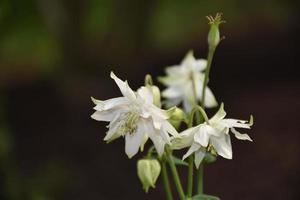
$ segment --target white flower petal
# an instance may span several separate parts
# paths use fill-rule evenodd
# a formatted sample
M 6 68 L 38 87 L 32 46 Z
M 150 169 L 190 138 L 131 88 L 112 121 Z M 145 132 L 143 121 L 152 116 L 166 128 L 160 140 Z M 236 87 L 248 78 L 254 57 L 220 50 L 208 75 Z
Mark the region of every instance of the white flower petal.
M 197 169 L 199 168 L 200 164 L 205 156 L 206 152 L 204 149 L 201 148 L 195 152 L 194 157 L 195 155 L 194 160 L 194 162 Z
M 195 143 L 193 143 L 186 154 L 183 156 L 182 160 L 184 160 L 193 153 L 201 148 L 201 146 L 199 144 Z
M 166 120 L 165 121 L 163 124 L 163 129 L 171 135 L 176 137 L 177 136 L 179 135 L 176 129 Z
M 190 112 L 192 110 L 193 106 L 193 104 L 189 99 L 185 98 L 183 100 L 183 107 L 186 112 Z
M 208 129 L 211 129 L 210 126 L 203 124 L 202 123 L 199 127 L 199 131 L 195 133 L 194 137 L 194 141 L 200 144 L 201 146 L 206 147 L 208 146 L 209 139 L 210 135 L 209 132 L 210 130 Z
M 161 129 L 162 125 L 168 120 L 165 119 L 168 119 L 168 115 L 166 111 L 158 108 L 159 107 L 154 106 L 150 106 L 147 108 L 145 109 L 149 109 L 149 111 L 151 114 L 153 124 L 156 130 L 157 129 Z
M 152 104 L 153 102 L 153 96 L 151 90 L 149 88 L 142 86 L 144 87 L 139 88 L 137 92 L 140 98 L 141 98 L 147 103 Z
M 143 151 L 144 149 L 144 147 L 149 138 L 147 134 L 145 132 L 144 137 L 144 138 L 140 146 L 140 150 Z
M 109 129 L 107 133 L 106 134 L 106 135 L 103 140 L 109 142 L 110 142 L 122 136 L 122 133 L 119 132 L 117 127 L 112 127 L 114 128 Z
M 168 77 L 176 76 L 180 76 L 182 73 L 184 69 L 180 67 L 182 66 L 180 65 L 174 65 L 172 66 L 166 67 L 165 70 L 166 74 L 170 76 Z
M 119 79 L 112 71 L 110 75 L 112 79 L 114 79 L 120 90 L 124 97 L 128 98 L 129 100 L 134 101 L 136 98 L 136 96 L 132 89 L 131 89 L 126 81 L 125 82 L 120 79 Z
M 220 107 L 216 114 L 208 121 L 213 124 L 213 123 L 217 123 L 221 120 L 226 116 L 226 112 L 224 110 L 224 105 L 225 104 L 221 103 Z
M 204 89 L 206 89 L 205 94 L 205 107 L 209 108 L 216 107 L 218 104 L 211 90 L 207 87 Z
M 171 107 L 179 105 L 182 100 L 182 98 L 170 98 L 172 99 L 168 99 L 162 102 L 163 106 L 164 104 L 166 108 L 171 108 Z
M 183 84 L 186 80 L 186 76 L 183 75 L 183 73 L 185 73 L 182 68 L 178 67 L 172 67 L 172 71 L 174 71 L 173 75 L 167 72 L 168 76 L 162 77 L 158 77 L 159 82 L 160 82 L 167 86 L 179 86 Z
M 114 117 L 110 122 L 108 126 L 107 126 L 109 129 L 106 134 L 106 135 L 103 140 L 109 142 L 113 141 L 113 140 L 118 138 L 123 135 L 122 134 L 122 133 L 118 131 L 119 127 L 120 119 L 120 115 L 121 117 L 122 113 L 119 113 L 114 116 Z
M 107 111 L 98 111 L 94 112 L 91 116 L 92 119 L 99 121 L 111 121 L 116 115 L 119 111 L 117 110 L 112 110 L 114 109 Z
M 175 98 L 182 97 L 183 94 L 181 86 L 172 86 L 166 89 L 162 92 L 162 96 L 166 98 Z
M 204 70 L 205 70 L 205 69 L 207 65 L 207 61 L 204 59 L 197 59 L 195 62 L 195 67 L 196 71 L 200 72 Z
M 96 110 L 101 111 L 111 109 L 117 106 L 121 106 L 126 105 L 129 103 L 127 99 L 124 97 L 117 97 L 119 98 L 114 98 L 103 101 L 101 101 L 94 99 L 93 100 L 96 105 L 94 108 Z
M 246 140 L 253 141 L 248 134 L 242 134 L 235 129 L 233 128 L 230 129 L 233 134 L 234 134 L 236 138 L 242 140 Z
M 164 151 L 164 147 L 166 143 L 162 137 L 159 130 L 156 130 L 153 126 L 153 124 L 149 121 L 148 120 L 145 124 L 145 131 L 146 133 L 149 137 L 153 143 L 157 152 L 160 156 L 162 155 Z
M 165 145 L 166 143 L 163 139 L 161 135 L 156 131 L 152 131 L 154 132 L 149 132 L 148 135 L 149 137 L 152 141 L 158 154 L 159 155 L 161 156 L 163 154 Z
M 239 128 L 243 128 L 250 129 L 250 127 L 248 123 L 247 125 L 247 121 L 234 119 L 223 119 L 222 122 L 226 127 L 230 128 L 234 127 Z
M 187 69 L 193 70 L 193 69 L 195 65 L 195 61 L 196 61 L 192 50 L 188 51 L 188 52 L 184 58 L 181 64 L 181 66 L 183 66 Z
M 172 138 L 171 143 L 171 148 L 174 149 L 182 149 L 191 146 L 194 140 L 194 136 L 195 134 L 199 129 L 198 125 L 197 127 L 194 127 L 187 129 L 179 134 L 177 137 Z
M 232 159 L 232 149 L 231 144 L 230 135 L 225 134 L 219 137 L 212 136 L 210 139 L 210 141 L 213 146 L 219 155 L 227 159 Z
M 131 134 L 127 133 L 125 136 L 125 151 L 129 158 L 131 158 L 138 152 L 139 148 L 144 141 L 145 137 L 144 138 L 145 130 L 145 129 L 142 123 L 138 124 L 136 132 L 135 132 Z

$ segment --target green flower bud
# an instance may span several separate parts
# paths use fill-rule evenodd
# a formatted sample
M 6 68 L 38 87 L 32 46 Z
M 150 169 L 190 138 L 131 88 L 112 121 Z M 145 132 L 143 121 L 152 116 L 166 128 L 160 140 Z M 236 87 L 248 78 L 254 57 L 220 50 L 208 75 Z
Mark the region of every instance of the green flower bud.
M 147 193 L 150 187 L 151 187 L 155 188 L 155 184 L 159 176 L 161 169 L 160 163 L 155 159 L 142 159 L 137 161 L 137 170 L 138 176 L 140 180 L 143 185 L 143 188 Z
M 182 109 L 175 107 L 170 108 L 168 111 L 167 111 L 169 115 L 169 122 L 177 129 L 179 127 L 181 122 L 185 119 L 185 114 Z
M 157 86 L 153 85 L 152 87 L 151 85 L 151 88 L 153 96 L 153 101 L 154 105 L 155 105 L 160 108 L 161 106 L 161 97 L 160 90 Z
M 160 90 L 157 86 L 153 85 L 153 81 L 151 75 L 147 74 L 145 77 L 145 86 L 151 89 L 153 96 L 153 104 L 160 108 L 161 106 L 161 99 Z
M 208 35 L 208 43 L 210 48 L 216 48 L 220 41 L 221 41 L 219 29 L 219 25 L 226 22 L 225 21 L 221 19 L 222 15 L 221 13 L 217 13 L 215 17 L 209 16 L 207 16 L 208 21 L 209 19 L 210 29 Z

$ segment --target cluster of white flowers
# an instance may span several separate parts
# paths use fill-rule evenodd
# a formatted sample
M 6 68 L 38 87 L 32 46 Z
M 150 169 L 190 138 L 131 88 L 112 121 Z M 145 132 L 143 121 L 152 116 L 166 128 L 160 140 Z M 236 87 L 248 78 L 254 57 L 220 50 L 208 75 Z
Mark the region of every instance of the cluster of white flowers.
M 194 153 L 195 164 L 198 169 L 201 162 L 208 151 L 213 151 L 217 154 L 227 159 L 232 159 L 232 150 L 229 132 L 233 133 L 237 139 L 253 141 L 248 135 L 239 133 L 235 128 L 244 128 L 249 129 L 252 124 L 252 116 L 248 122 L 243 120 L 231 119 L 225 118 L 226 114 L 222 104 L 216 114 L 207 121 L 178 133 L 169 121 L 172 113 L 162 109 L 154 104 L 155 95 L 150 86 L 143 86 L 135 92 L 131 89 L 126 81 L 122 81 L 111 72 L 111 77 L 117 84 L 123 96 L 103 101 L 92 99 L 96 106 L 93 108 L 96 110 L 91 117 L 96 120 L 109 122 L 107 134 L 104 138 L 105 141 L 109 142 L 120 137 L 125 137 L 125 151 L 129 158 L 133 157 L 146 143 L 149 137 L 154 145 L 157 153 L 161 156 L 164 152 L 166 143 L 173 149 L 177 149 L 190 148 L 183 157 L 184 159 Z M 205 59 L 195 59 L 192 52 L 189 52 L 180 65 L 168 67 L 166 70 L 167 76 L 158 79 L 168 87 L 162 92 L 162 96 L 166 98 L 166 104 L 170 106 L 178 105 L 182 102 L 185 111 L 190 112 L 194 105 L 198 103 L 194 101 L 201 101 L 204 76 L 203 72 L 206 68 L 207 63 Z M 211 108 L 217 105 L 217 101 L 210 89 L 206 86 L 205 107 Z

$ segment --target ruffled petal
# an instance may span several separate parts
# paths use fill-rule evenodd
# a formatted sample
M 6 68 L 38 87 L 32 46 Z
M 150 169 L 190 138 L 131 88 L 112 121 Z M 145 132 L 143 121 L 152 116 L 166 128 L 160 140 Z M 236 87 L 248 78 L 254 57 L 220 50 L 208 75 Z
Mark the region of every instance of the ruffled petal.
M 250 125 L 246 123 L 248 122 L 247 121 L 235 119 L 223 119 L 222 122 L 226 127 L 231 128 L 233 127 L 238 128 L 243 128 L 250 129 Z
M 235 129 L 233 128 L 230 129 L 233 134 L 234 134 L 237 139 L 244 140 L 248 140 L 252 142 L 253 142 L 253 141 L 248 134 L 242 134 Z

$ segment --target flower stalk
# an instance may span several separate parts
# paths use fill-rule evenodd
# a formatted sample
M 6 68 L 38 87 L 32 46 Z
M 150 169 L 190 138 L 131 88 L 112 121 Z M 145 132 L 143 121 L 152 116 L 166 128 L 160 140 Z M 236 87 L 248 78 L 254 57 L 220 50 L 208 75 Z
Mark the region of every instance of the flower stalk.
M 185 194 L 183 190 L 179 175 L 177 171 L 176 166 L 173 160 L 171 152 L 167 149 L 166 148 L 166 152 L 167 160 L 170 166 L 171 172 L 173 176 L 176 188 L 178 192 L 180 200 L 185 200 Z
M 188 165 L 189 163 L 188 170 L 188 181 L 187 192 L 187 196 L 188 198 L 192 197 L 193 191 L 193 173 L 194 169 L 193 160 L 194 160 L 193 155 L 191 155 L 189 156 Z
M 164 158 L 161 162 L 162 168 L 162 179 L 165 190 L 166 195 L 166 199 L 169 200 L 173 200 L 173 197 L 170 185 L 168 174 L 167 170 L 166 161 Z

